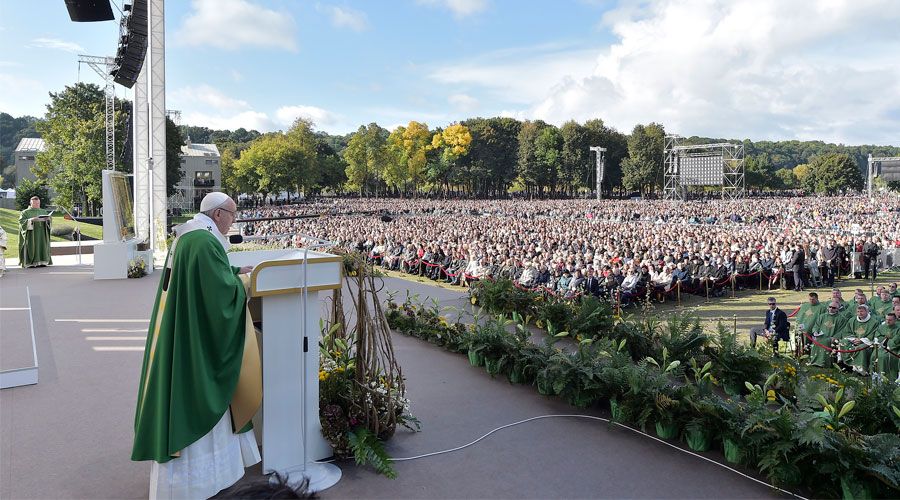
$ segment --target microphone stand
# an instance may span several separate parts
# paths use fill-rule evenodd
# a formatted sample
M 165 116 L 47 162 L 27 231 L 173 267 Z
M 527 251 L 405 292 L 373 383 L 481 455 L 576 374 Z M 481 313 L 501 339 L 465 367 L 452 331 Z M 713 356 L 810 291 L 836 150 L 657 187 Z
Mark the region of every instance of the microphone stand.
M 310 479 L 309 486 L 310 490 L 314 492 L 326 489 L 334 485 L 340 480 L 342 473 L 336 465 L 329 463 L 310 463 L 308 456 L 308 405 L 307 401 L 308 387 L 308 373 L 310 361 L 315 362 L 317 372 L 319 359 L 309 360 L 308 351 L 304 350 L 304 356 L 302 380 L 302 416 L 301 423 L 303 458 L 302 474 Z M 303 246 L 303 266 L 301 339 L 304 345 L 308 346 L 308 313 L 307 309 L 308 295 L 308 253 L 311 248 L 328 248 L 338 245 L 334 242 L 302 234 L 297 235 L 312 242 Z

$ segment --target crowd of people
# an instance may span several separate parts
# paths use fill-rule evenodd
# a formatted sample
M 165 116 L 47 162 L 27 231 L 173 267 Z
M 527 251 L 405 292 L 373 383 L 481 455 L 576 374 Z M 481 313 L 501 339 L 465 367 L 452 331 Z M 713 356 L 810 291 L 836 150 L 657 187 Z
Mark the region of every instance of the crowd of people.
M 322 199 L 298 205 L 256 208 L 240 211 L 243 235 L 285 247 L 303 245 L 306 236 L 329 240 L 347 249 L 362 251 L 384 267 L 461 285 L 477 279 L 508 278 L 525 288 L 539 288 L 562 296 L 588 293 L 600 296 L 614 294 L 624 301 L 651 293 L 660 298 L 673 293 L 722 294 L 725 287 L 802 288 L 810 286 L 832 286 L 837 275 L 876 279 L 878 264 L 896 265 L 900 247 L 900 199 L 895 195 L 882 195 L 874 198 L 858 197 L 757 198 L 680 202 L 656 200 L 464 200 Z

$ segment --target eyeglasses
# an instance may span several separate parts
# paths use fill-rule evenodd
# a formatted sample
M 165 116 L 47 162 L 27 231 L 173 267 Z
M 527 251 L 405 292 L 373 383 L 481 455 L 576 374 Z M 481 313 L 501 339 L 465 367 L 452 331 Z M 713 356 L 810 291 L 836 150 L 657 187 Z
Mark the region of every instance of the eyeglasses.
M 831 310 L 835 310 L 839 308 L 834 306 L 833 306 L 829 306 L 828 309 Z
M 236 219 L 236 211 L 232 211 L 219 207 L 218 210 L 222 210 L 228 213 L 232 216 L 233 219 Z

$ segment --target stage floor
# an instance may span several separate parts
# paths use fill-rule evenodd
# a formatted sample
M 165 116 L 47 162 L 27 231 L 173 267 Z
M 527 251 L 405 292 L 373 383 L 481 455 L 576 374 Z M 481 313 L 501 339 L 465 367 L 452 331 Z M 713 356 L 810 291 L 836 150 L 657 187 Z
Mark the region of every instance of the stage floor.
M 30 287 L 40 373 L 38 385 L 0 390 L 0 498 L 147 498 L 150 464 L 130 462 L 133 415 L 148 320 L 159 274 L 138 280 L 94 281 L 90 266 L 57 266 L 30 270 L 11 269 L 0 280 L 0 295 Z M 325 498 L 757 498 L 776 495 L 771 489 L 715 465 L 629 431 L 597 421 L 558 418 L 535 421 L 500 431 L 471 447 L 452 453 L 395 464 L 400 477 L 392 481 L 349 463 L 340 463 L 344 477 L 335 487 L 320 494 Z M 394 335 L 395 348 L 405 376 L 413 413 L 423 422 L 420 434 L 399 430 L 387 447 L 393 457 L 406 457 L 455 447 L 469 442 L 502 425 L 540 415 L 581 413 L 558 399 L 540 396 L 534 389 L 490 378 L 483 369 L 471 367 L 465 358 L 416 339 Z M 401 301 L 406 291 L 438 299 L 442 305 L 467 305 L 463 293 L 388 277 L 385 291 L 398 290 Z M 259 476 L 258 466 L 250 469 L 243 482 Z M 721 453 L 702 454 L 721 461 Z M 591 415 L 607 416 L 598 410 Z

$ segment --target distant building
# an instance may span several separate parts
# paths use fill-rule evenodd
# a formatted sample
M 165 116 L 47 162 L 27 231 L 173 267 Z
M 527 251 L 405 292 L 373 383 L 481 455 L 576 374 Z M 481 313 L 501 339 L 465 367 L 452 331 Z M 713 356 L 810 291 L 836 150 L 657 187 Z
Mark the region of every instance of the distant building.
M 219 150 L 215 144 L 193 144 L 188 137 L 187 143 L 182 148 L 182 154 L 180 159 L 183 176 L 180 182 L 176 187 L 176 193 L 169 198 L 169 207 L 184 212 L 197 210 L 203 197 L 211 191 L 221 190 L 222 181 Z
M 46 150 L 45 140 L 39 138 L 22 138 L 15 150 L 16 182 L 17 187 L 24 179 L 34 180 L 35 176 L 32 170 L 35 160 L 36 154 Z

